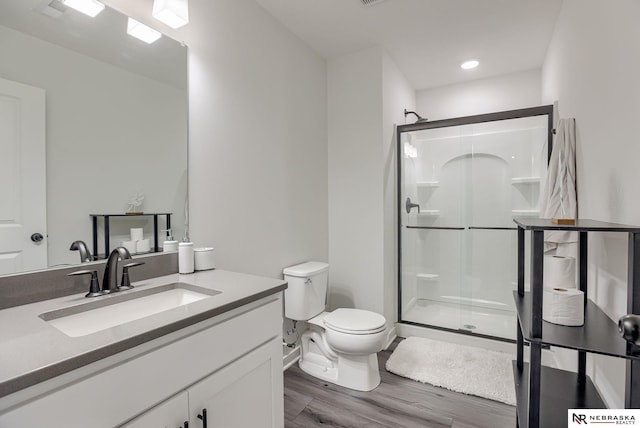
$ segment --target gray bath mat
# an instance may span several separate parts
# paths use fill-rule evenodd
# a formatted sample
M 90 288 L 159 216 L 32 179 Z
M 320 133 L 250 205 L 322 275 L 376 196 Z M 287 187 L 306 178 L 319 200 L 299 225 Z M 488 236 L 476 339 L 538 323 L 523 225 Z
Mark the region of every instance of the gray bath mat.
M 516 356 L 507 353 L 427 339 L 414 337 L 410 337 L 400 342 L 387 362 L 386 369 L 392 373 L 418 381 L 462 393 L 482 397 L 512 405 L 516 404 L 515 391 L 512 367 L 512 361 Z

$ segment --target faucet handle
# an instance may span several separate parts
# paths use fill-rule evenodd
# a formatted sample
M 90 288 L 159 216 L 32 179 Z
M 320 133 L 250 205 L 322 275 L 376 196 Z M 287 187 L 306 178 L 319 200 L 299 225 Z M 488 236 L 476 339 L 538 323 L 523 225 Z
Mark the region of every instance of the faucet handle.
M 128 270 L 129 268 L 138 266 L 143 265 L 146 263 L 144 262 L 133 262 L 127 264 L 123 266 L 123 271 L 122 275 L 121 284 L 119 288 L 121 290 L 125 290 L 133 288 L 133 285 L 131 285 L 130 278 Z
M 84 297 L 95 297 L 100 296 L 104 293 L 101 293 L 96 270 L 79 270 L 81 271 L 76 271 L 68 274 L 68 276 L 91 275 L 90 285 L 89 292 Z

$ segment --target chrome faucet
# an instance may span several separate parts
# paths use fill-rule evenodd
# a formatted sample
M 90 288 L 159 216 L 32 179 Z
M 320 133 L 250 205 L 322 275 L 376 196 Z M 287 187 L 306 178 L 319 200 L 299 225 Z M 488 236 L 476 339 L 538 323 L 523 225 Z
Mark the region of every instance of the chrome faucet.
M 130 260 L 132 258 L 128 250 L 124 247 L 117 247 L 109 255 L 105 268 L 102 285 L 102 293 L 106 294 L 119 291 L 119 287 L 117 283 L 117 270 L 118 260 Z
M 89 250 L 85 242 L 80 240 L 77 240 L 72 243 L 70 247 L 70 251 L 79 251 L 81 263 L 88 262 L 92 261 L 93 259 Z

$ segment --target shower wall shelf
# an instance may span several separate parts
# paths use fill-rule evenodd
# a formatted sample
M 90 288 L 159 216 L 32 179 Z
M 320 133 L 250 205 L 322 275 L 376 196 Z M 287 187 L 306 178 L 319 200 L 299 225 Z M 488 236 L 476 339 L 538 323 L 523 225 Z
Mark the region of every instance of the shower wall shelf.
M 434 281 L 438 279 L 439 279 L 439 274 L 434 274 L 420 273 L 415 276 L 419 279 L 429 281 Z
M 426 216 L 439 216 L 441 212 L 439 211 L 441 210 L 436 210 L 430 209 L 432 210 L 422 210 L 418 213 L 416 213 L 416 215 L 421 217 Z
M 516 185 L 517 184 L 539 184 L 541 179 L 540 177 L 515 177 L 511 179 L 512 184 Z
M 419 181 L 421 182 L 417 182 L 416 184 L 418 188 L 435 188 L 440 186 L 440 182 L 438 181 Z
M 566 427 L 568 409 L 592 408 L 596 409 L 607 408 L 591 379 L 586 374 L 586 354 L 591 353 L 626 359 L 625 408 L 640 408 L 640 348 L 625 341 L 617 331 L 617 324 L 612 320 L 593 302 L 587 298 L 587 264 L 588 232 L 620 232 L 628 234 L 628 282 L 627 313 L 640 313 L 640 227 L 608 223 L 583 219 L 577 220 L 575 225 L 557 225 L 546 219 L 521 217 L 513 219 L 518 227 L 518 282 L 514 297 L 518 316 L 517 327 L 517 359 L 513 364 L 517 401 L 518 426 L 523 428 L 554 427 Z M 561 230 L 579 232 L 578 284 L 585 297 L 584 325 L 579 327 L 568 327 L 549 323 L 542 320 L 543 286 L 544 234 L 545 230 Z M 546 346 L 555 346 L 578 351 L 578 373 L 543 366 L 541 360 L 541 349 Z M 525 291 L 525 230 L 531 233 L 531 248 L 530 291 Z M 524 363 L 524 341 L 530 344 L 530 363 Z
M 514 214 L 522 216 L 529 216 L 536 215 L 540 213 L 540 211 L 535 209 L 515 209 L 511 211 Z

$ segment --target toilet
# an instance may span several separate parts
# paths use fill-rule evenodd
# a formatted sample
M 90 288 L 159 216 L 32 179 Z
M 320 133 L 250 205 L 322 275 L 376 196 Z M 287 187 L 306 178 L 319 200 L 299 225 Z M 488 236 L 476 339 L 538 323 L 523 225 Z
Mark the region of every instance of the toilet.
M 383 349 L 387 332 L 385 319 L 382 315 L 366 310 L 341 308 L 330 312 L 326 312 L 329 264 L 320 262 L 308 262 L 283 269 L 284 278 L 288 283 L 288 287 L 285 291 L 285 317 L 298 321 L 306 321 L 309 327 L 301 333 L 301 357 L 298 364 L 303 371 L 315 377 L 341 386 L 360 391 L 371 391 L 379 385 L 380 378 L 376 353 Z

